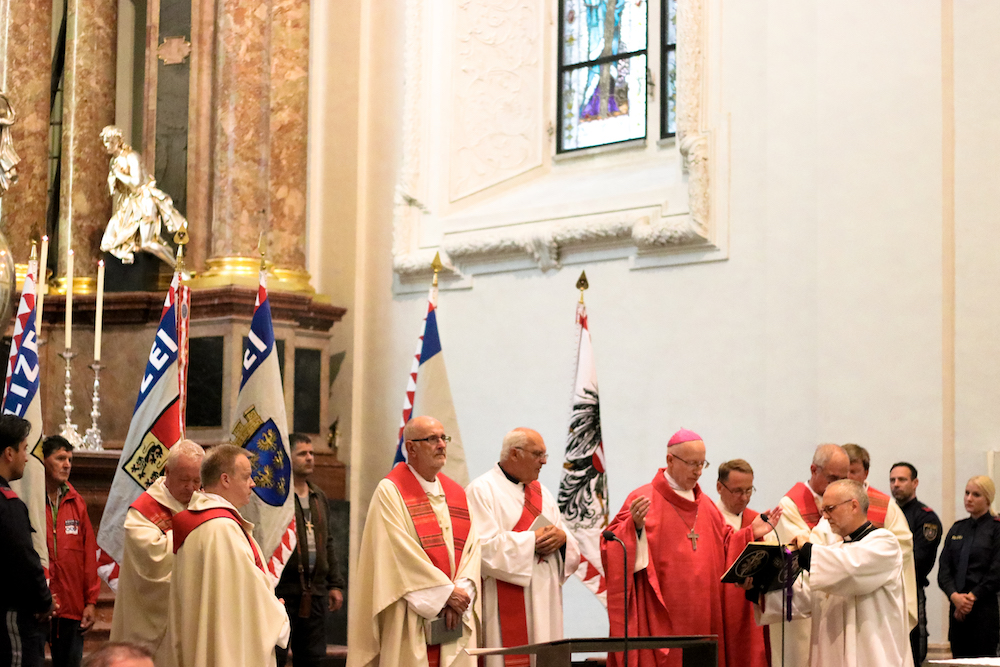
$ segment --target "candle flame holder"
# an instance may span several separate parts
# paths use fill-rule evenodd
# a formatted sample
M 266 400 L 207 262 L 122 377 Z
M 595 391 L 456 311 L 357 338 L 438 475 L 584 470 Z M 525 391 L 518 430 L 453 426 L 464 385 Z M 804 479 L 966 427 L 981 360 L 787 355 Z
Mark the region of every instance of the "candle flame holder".
M 97 361 L 89 366 L 94 372 L 94 376 L 91 417 L 92 421 L 91 427 L 86 431 L 83 440 L 85 449 L 92 451 L 103 451 L 103 441 L 101 432 L 98 425 L 98 419 L 100 416 L 100 372 L 102 365 Z
M 71 361 L 77 355 L 68 348 L 63 352 L 58 355 L 63 358 L 65 362 L 64 394 L 65 400 L 63 410 L 65 414 L 65 421 L 59 434 L 68 441 L 75 448 L 84 448 L 84 441 L 77 429 L 77 427 L 72 421 L 72 414 L 74 410 L 72 399 L 71 377 L 72 373 Z

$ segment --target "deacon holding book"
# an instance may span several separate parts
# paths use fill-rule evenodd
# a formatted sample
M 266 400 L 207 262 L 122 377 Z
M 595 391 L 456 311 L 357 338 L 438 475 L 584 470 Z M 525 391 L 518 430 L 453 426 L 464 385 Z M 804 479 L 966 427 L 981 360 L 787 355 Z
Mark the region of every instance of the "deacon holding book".
M 526 428 L 518 428 L 507 433 L 503 440 L 499 462 L 489 471 L 469 484 L 466 491 L 472 516 L 481 542 L 483 587 L 483 644 L 487 647 L 514 646 L 552 641 L 563 638 L 562 585 L 580 566 L 580 552 L 576 541 L 562 520 L 556 500 L 538 481 L 539 472 L 547 459 L 545 443 L 538 432 Z M 486 667 L 501 667 L 505 664 L 502 656 L 486 657 Z
M 607 576 L 608 606 L 611 636 L 623 637 L 627 618 L 630 636 L 719 635 L 719 665 L 725 667 L 757 667 L 767 665 L 748 656 L 742 648 L 753 641 L 746 631 L 740 631 L 744 609 L 725 609 L 723 585 L 719 579 L 748 543 L 769 533 L 772 528 L 759 517 L 736 532 L 724 520 L 718 509 L 697 483 L 707 463 L 705 442 L 693 431 L 681 430 L 674 434 L 667 446 L 666 468 L 658 470 L 652 482 L 632 492 L 608 528 L 625 544 L 627 567 L 623 562 L 620 544 L 602 541 L 602 559 Z M 680 650 L 630 651 L 629 664 L 644 667 L 680 667 L 682 663 Z M 621 665 L 623 654 L 609 654 L 609 665 Z M 777 508 L 768 513 L 773 522 L 781 515 Z M 623 588 L 628 585 L 627 601 Z
M 476 647 L 476 629 L 479 623 L 480 546 L 464 490 L 440 472 L 447 460 L 447 445 L 450 440 L 439 421 L 427 416 L 413 418 L 404 426 L 403 437 L 408 462 L 398 464 L 378 485 L 368 511 L 362 539 L 356 577 L 356 592 L 351 597 L 348 667 L 391 665 L 401 667 L 473 667 L 477 662 L 463 650 Z
M 726 628 L 726 638 L 731 641 L 727 650 L 735 655 L 745 653 L 751 665 L 768 665 L 768 650 L 765 640 L 766 628 L 762 629 L 755 624 L 752 604 L 747 600 L 743 590 L 737 586 L 723 585 L 725 617 L 731 621 Z M 741 458 L 724 462 L 718 467 L 717 490 L 719 494 L 718 508 L 727 524 L 735 531 L 749 527 L 760 514 L 747 506 L 754 491 L 754 473 L 750 464 Z M 736 644 L 741 640 L 746 643 Z
M 829 545 L 812 542 L 805 533 L 795 536 L 798 563 L 810 576 L 800 577 L 793 586 L 792 613 L 794 618 L 811 618 L 810 648 L 807 662 L 797 663 L 814 667 L 913 667 L 909 638 L 909 625 L 904 591 L 902 550 L 895 536 L 888 530 L 874 526 L 868 519 L 869 497 L 863 486 L 851 479 L 831 482 L 825 489 L 820 509 L 835 534 L 843 538 L 842 542 Z M 759 622 L 779 627 L 782 622 L 782 590 L 766 594 L 762 605 Z

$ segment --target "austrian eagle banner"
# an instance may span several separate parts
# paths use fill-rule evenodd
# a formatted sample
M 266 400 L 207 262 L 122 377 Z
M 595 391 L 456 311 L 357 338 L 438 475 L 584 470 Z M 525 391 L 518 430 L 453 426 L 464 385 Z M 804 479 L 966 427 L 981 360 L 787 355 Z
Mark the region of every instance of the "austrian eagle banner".
M 41 560 L 43 567 L 48 567 L 48 554 L 44 527 L 46 522 L 45 476 L 41 446 L 43 432 L 40 401 L 40 388 L 35 283 L 36 262 L 32 260 L 25 278 L 15 322 L 15 327 L 11 348 L 14 352 L 9 360 L 6 381 L 6 388 L 2 408 L 3 414 L 14 414 L 29 421 L 31 428 L 27 438 L 29 455 L 22 479 L 11 483 L 11 487 L 26 504 L 31 524 L 35 529 L 32 535 L 33 545 Z
M 412 416 L 430 416 L 440 421 L 445 431 L 452 439 L 447 448 L 447 461 L 442 471 L 447 476 L 462 486 L 468 485 L 469 479 L 465 455 L 447 374 L 437 320 L 437 286 L 431 286 L 427 311 L 408 380 L 403 412 L 398 437 L 394 465 L 405 460 L 405 452 L 403 448 L 403 427 Z
M 129 507 L 162 473 L 169 449 L 183 438 L 184 431 L 181 415 L 179 380 L 179 296 L 185 288 L 180 285 L 179 275 L 175 273 L 165 303 L 140 385 L 140 389 L 127 436 L 122 450 L 98 533 L 98 572 L 113 590 L 117 589 L 118 572 L 124 549 L 124 521 Z
M 571 413 L 565 457 L 558 497 L 558 502 L 561 513 L 579 544 L 582 557 L 580 566 L 576 574 L 606 607 L 606 584 L 600 552 L 600 537 L 609 524 L 609 514 L 607 492 L 607 478 L 601 430 L 599 396 L 586 308 L 582 300 L 577 307 L 576 318 L 578 341 L 576 376 L 571 403 Z
M 255 524 L 254 535 L 268 559 L 267 568 L 275 586 L 296 542 L 293 501 L 291 493 L 291 464 L 284 398 L 267 290 L 265 272 L 261 270 L 259 287 L 253 316 L 243 351 L 241 383 L 232 430 L 233 444 L 249 451 L 255 487 L 249 504 L 240 510 L 244 517 Z

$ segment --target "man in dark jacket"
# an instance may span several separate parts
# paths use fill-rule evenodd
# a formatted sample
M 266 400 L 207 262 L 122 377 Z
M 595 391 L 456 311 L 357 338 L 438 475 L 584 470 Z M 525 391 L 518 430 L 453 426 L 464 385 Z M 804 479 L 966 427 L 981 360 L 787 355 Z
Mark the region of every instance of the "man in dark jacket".
M 59 602 L 59 609 L 51 623 L 49 640 L 54 667 L 79 667 L 82 661 L 83 635 L 93 626 L 95 619 L 95 607 L 100 589 L 96 563 L 96 537 L 87 512 L 87 506 L 81 495 L 69 484 L 68 479 L 72 468 L 73 446 L 61 436 L 49 436 L 42 445 L 47 497 L 46 526 L 49 560 L 50 587 Z
M 44 659 L 44 624 L 50 618 L 55 606 L 45 580 L 45 576 L 40 559 L 32 544 L 31 535 L 33 531 L 25 504 L 10 487 L 9 482 L 22 478 L 27 459 L 27 438 L 31 429 L 28 421 L 13 415 L 2 415 L 0 419 L 0 545 L 0 572 L 4 573 L 5 584 L 0 587 L 0 605 L 5 631 L 0 632 L 0 665 L 20 664 L 26 667 L 41 667 Z
M 318 665 L 326 654 L 325 620 L 327 611 L 337 611 L 342 606 L 344 582 L 341 576 L 329 523 L 329 510 L 326 496 L 318 487 L 308 481 L 314 470 L 314 450 L 309 436 L 292 432 L 289 437 L 291 449 L 297 542 L 274 593 L 284 600 L 291 624 L 290 646 L 296 667 Z M 284 667 L 287 660 L 287 651 L 278 649 L 278 667 Z

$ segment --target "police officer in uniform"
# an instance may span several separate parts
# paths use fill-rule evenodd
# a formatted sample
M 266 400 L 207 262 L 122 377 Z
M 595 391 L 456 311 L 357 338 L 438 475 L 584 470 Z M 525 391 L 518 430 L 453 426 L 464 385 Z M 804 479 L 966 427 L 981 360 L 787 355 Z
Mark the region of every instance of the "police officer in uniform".
M 951 602 L 949 617 L 949 639 L 954 658 L 996 657 L 1000 638 L 1000 612 L 997 595 L 1000 588 L 1000 523 L 989 509 L 995 496 L 995 486 L 990 478 L 982 475 L 970 479 L 965 487 L 964 506 L 970 517 L 955 522 L 945 539 L 939 563 L 938 583 Z
M 4 584 L 0 588 L 0 611 L 3 615 L 3 624 L 0 630 L 0 665 L 22 665 L 26 667 L 41 667 L 44 659 L 44 627 L 56 608 L 47 586 L 39 557 L 32 544 L 32 529 L 25 504 L 10 487 L 9 482 L 22 478 L 28 455 L 27 437 L 30 431 L 30 422 L 13 415 L 2 415 L 0 419 L 0 545 L 0 570 L 4 577 Z
M 921 665 L 926 658 L 928 633 L 927 629 L 925 589 L 929 584 L 928 576 L 934 566 L 942 535 L 941 524 L 937 515 L 931 508 L 917 499 L 916 490 L 919 483 L 916 468 L 909 462 L 897 462 L 890 467 L 890 485 L 891 493 L 905 516 L 913 536 L 913 545 L 917 585 L 917 595 L 919 614 L 918 626 L 910 632 L 911 647 L 915 665 Z

